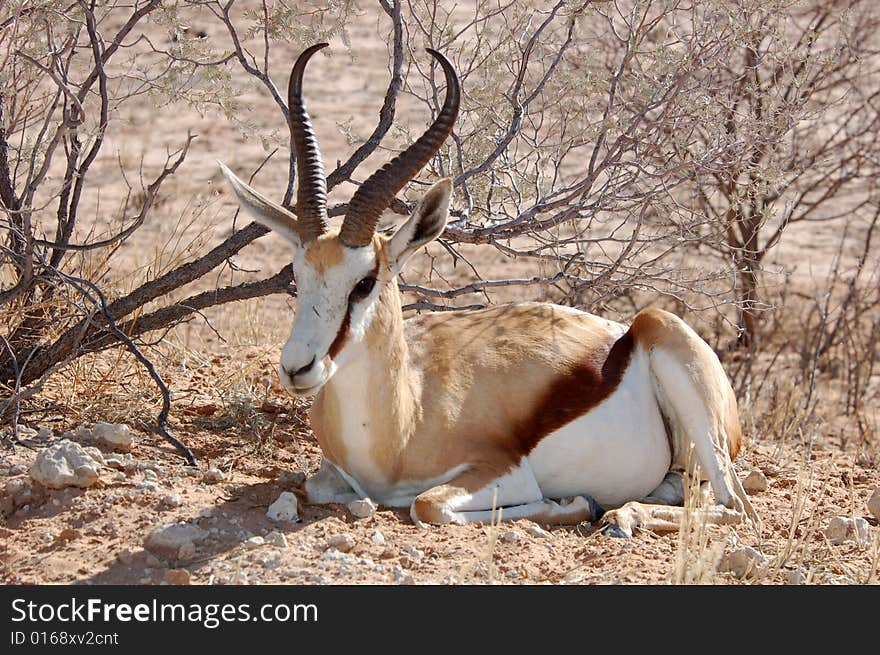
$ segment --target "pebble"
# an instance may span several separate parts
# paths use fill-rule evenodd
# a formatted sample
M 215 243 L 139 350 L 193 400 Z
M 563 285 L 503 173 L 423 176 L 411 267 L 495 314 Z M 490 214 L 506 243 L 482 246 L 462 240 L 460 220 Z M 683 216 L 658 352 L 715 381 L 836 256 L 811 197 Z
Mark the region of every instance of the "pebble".
M 510 530 L 505 532 L 500 536 L 500 540 L 505 543 L 516 543 L 521 540 L 522 536 L 518 531 L 514 530 Z
M 768 480 L 762 471 L 754 468 L 742 482 L 744 490 L 750 494 L 755 493 L 763 492 L 767 490 L 769 486 Z
M 104 460 L 104 465 L 117 470 L 122 471 L 126 469 L 125 462 L 121 459 L 112 455 Z
M 526 528 L 526 532 L 531 536 L 536 538 L 547 539 L 552 538 L 552 534 L 545 530 L 538 525 L 533 523 Z
M 27 467 L 21 464 L 15 464 L 10 467 L 8 475 L 13 476 L 21 475 L 27 472 Z
M 410 557 L 413 561 L 419 561 L 423 559 L 425 554 L 423 550 L 417 549 L 411 545 L 407 545 L 402 548 L 403 552 Z
M 862 548 L 868 547 L 871 543 L 870 526 L 866 520 L 861 517 L 853 518 L 841 516 L 837 516 L 832 518 L 824 532 L 826 536 L 833 545 L 840 545 L 848 541 L 852 541 Z
M 332 535 L 326 539 L 327 548 L 335 548 L 341 552 L 346 553 L 353 549 L 356 543 L 353 535 L 346 533 Z
M 374 545 L 381 546 L 385 545 L 386 541 L 385 537 L 383 533 L 379 531 L 374 531 L 371 536 L 371 541 Z
M 184 503 L 179 493 L 170 493 L 163 497 L 161 502 L 165 506 L 172 508 L 180 507 Z
M 57 538 L 58 541 L 73 541 L 81 537 L 82 535 L 81 531 L 77 529 L 73 528 L 64 528 L 59 534 Z
M 37 435 L 39 439 L 46 440 L 50 440 L 54 438 L 54 434 L 51 428 L 45 427 L 40 427 L 37 431 Z
M 133 438 L 129 426 L 125 424 L 113 424 L 102 422 L 98 422 L 93 427 L 91 431 L 93 438 L 99 442 L 116 450 L 124 452 L 128 452 L 132 449 L 133 443 Z
M 38 432 L 37 430 L 24 425 L 17 425 L 18 434 L 18 438 L 23 439 L 32 439 L 38 436 Z
M 876 519 L 880 519 L 880 486 L 874 490 L 872 495 L 867 502 L 867 507 L 869 511 Z
M 203 473 L 202 480 L 206 483 L 211 484 L 221 482 L 225 480 L 226 478 L 225 474 L 217 467 L 212 465 Z
M 291 492 L 282 492 L 276 501 L 271 504 L 266 513 L 267 516 L 270 520 L 278 522 L 293 522 L 299 520 L 298 514 L 297 497 Z
M 749 575 L 753 576 L 762 575 L 767 572 L 769 565 L 767 559 L 763 554 L 751 547 L 744 547 L 724 555 L 718 565 L 717 570 L 720 572 L 732 572 L 736 577 L 741 579 Z
M 363 519 L 371 517 L 376 511 L 377 507 L 376 503 L 369 498 L 355 500 L 347 504 L 347 508 L 356 518 Z
M 167 585 L 189 585 L 191 579 L 190 572 L 185 569 L 171 569 L 166 571 L 163 578 L 163 583 Z
M 358 561 L 356 556 L 331 547 L 324 552 L 321 557 L 321 561 L 328 561 L 341 562 L 345 564 L 354 564 Z
M 133 558 L 133 553 L 128 549 L 126 548 L 121 550 L 116 553 L 116 558 L 120 563 L 124 565 L 128 565 L 132 562 Z
M 187 559 L 195 555 L 195 543 L 207 537 L 209 533 L 194 525 L 183 523 L 177 523 L 157 528 L 152 531 L 145 540 L 145 548 L 154 554 L 167 559 Z
M 265 539 L 261 536 L 254 536 L 249 538 L 243 542 L 243 546 L 247 549 L 251 549 L 260 547 L 265 545 Z
M 58 443 L 41 451 L 30 468 L 30 477 L 48 488 L 59 489 L 70 486 L 86 488 L 99 481 L 99 465 L 80 445 L 68 440 L 63 440 Z
M 265 543 L 274 546 L 281 548 L 285 548 L 288 547 L 288 542 L 286 536 L 282 533 L 277 531 L 273 531 L 265 536 Z

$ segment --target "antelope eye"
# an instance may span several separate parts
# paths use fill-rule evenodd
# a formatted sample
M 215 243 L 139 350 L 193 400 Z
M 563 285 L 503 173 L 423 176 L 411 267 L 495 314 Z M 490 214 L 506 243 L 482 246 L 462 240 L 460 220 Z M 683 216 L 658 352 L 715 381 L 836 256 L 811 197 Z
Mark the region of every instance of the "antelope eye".
M 350 300 L 354 301 L 362 299 L 368 295 L 375 286 L 376 280 L 373 276 L 368 276 L 359 281 L 355 286 L 350 295 Z

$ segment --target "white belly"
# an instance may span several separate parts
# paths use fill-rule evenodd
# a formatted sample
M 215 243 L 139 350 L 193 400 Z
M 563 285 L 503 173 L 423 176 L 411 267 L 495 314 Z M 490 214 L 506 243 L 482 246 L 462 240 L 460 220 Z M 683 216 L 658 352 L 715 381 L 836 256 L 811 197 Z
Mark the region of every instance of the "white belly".
M 647 354 L 638 346 L 632 353 L 632 359 L 618 388 L 606 399 L 587 413 L 545 437 L 529 454 L 528 459 L 543 494 L 549 498 L 562 498 L 587 493 L 605 507 L 614 507 L 646 496 L 660 484 L 670 467 L 671 454 L 661 414 L 654 394 Z

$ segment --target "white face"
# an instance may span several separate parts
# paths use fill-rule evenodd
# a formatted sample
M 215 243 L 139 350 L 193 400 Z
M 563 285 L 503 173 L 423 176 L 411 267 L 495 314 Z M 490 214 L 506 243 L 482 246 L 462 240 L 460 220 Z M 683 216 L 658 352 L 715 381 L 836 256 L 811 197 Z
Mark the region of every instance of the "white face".
M 220 165 L 243 209 L 259 222 L 274 230 L 293 244 L 296 249 L 292 264 L 297 286 L 298 306 L 291 334 L 282 351 L 279 374 L 282 384 L 292 393 L 299 395 L 314 395 L 357 350 L 356 345 L 363 340 L 375 314 L 381 289 L 386 284 L 395 284 L 396 277 L 404 263 L 418 248 L 438 237 L 445 227 L 452 190 L 452 181 L 447 178 L 436 182 L 419 202 L 410 218 L 387 240 L 382 240 L 378 257 L 388 269 L 380 273 L 375 245 L 354 248 L 342 245 L 336 234 L 325 234 L 303 246 L 296 217 L 287 210 L 248 186 L 225 166 Z
M 293 267 L 297 289 L 298 304 L 291 333 L 282 351 L 279 372 L 281 383 L 294 395 L 313 395 L 329 380 L 353 350 L 351 346 L 363 340 L 373 316 L 382 284 L 378 279 L 377 259 L 374 247 L 351 248 L 340 244 L 334 236 L 326 235 L 304 248 L 298 247 L 293 259 Z

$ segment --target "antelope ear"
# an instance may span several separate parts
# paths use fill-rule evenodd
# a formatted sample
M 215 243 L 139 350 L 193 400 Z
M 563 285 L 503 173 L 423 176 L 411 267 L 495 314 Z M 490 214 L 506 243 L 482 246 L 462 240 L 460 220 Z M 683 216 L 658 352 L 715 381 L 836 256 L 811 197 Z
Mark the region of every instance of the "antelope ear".
M 271 229 L 292 242 L 298 247 L 301 245 L 298 222 L 294 214 L 259 193 L 238 177 L 227 167 L 223 163 L 218 161 L 219 166 L 237 197 L 241 207 L 252 219 Z
M 394 274 L 399 273 L 405 263 L 417 249 L 439 237 L 445 229 L 453 187 L 451 179 L 444 178 L 433 185 L 420 201 L 410 217 L 397 231 L 388 243 L 387 250 Z

